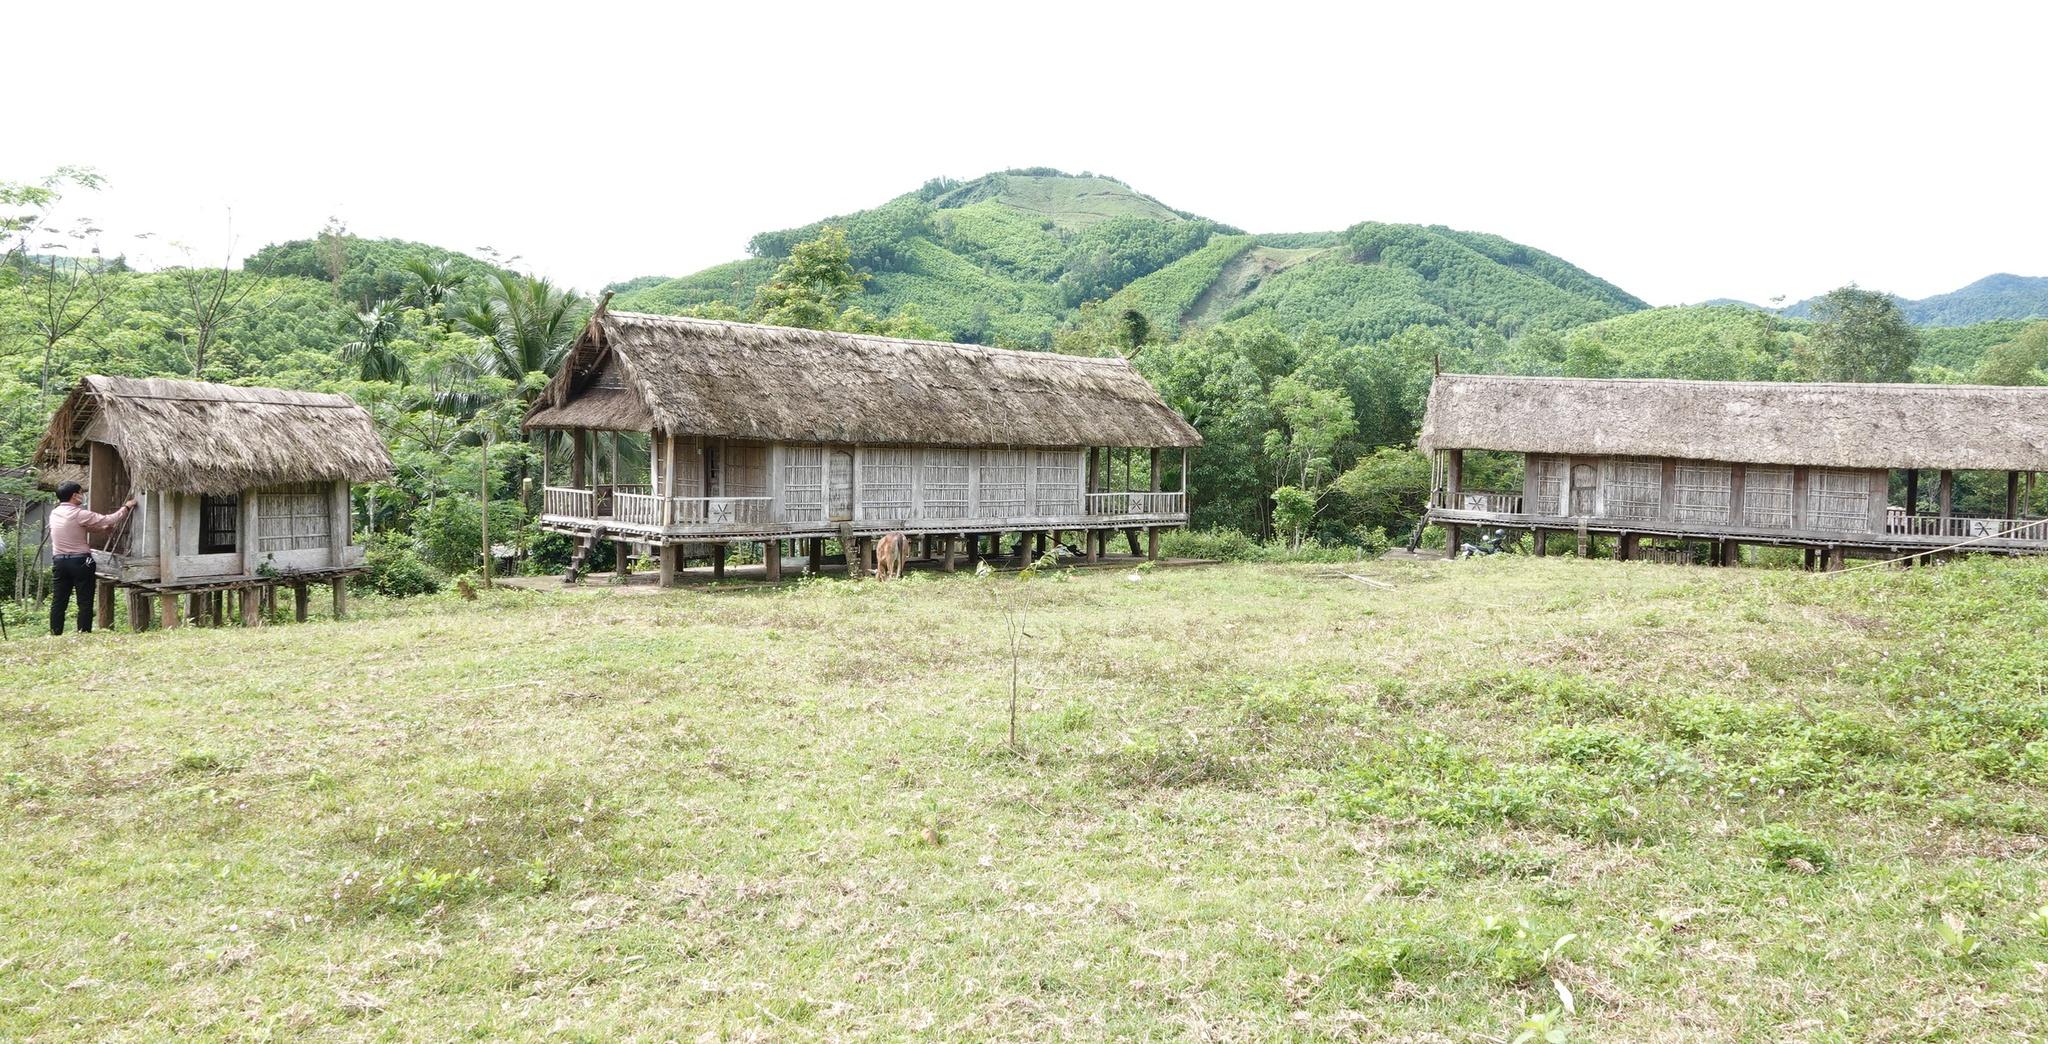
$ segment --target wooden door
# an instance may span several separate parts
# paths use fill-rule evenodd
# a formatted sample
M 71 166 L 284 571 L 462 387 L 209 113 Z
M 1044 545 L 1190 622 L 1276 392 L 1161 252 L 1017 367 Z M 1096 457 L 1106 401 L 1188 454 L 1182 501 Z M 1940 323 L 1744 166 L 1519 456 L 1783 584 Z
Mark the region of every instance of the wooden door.
M 854 470 L 852 453 L 842 450 L 833 450 L 828 456 L 827 497 L 830 521 L 851 521 L 853 517 L 853 480 Z
M 1574 517 L 1592 516 L 1596 513 L 1599 484 L 1599 469 L 1593 465 L 1580 463 L 1572 466 L 1570 474 L 1570 514 Z

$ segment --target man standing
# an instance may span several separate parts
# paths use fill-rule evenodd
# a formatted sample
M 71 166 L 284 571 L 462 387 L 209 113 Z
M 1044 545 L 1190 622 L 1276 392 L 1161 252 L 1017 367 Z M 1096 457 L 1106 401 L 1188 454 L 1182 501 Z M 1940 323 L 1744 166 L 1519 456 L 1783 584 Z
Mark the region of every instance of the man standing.
M 88 534 L 109 532 L 122 522 L 134 507 L 135 498 L 131 495 L 121 508 L 108 516 L 94 512 L 84 506 L 84 489 L 78 482 L 66 481 L 57 486 L 58 506 L 51 512 L 48 523 L 52 553 L 54 587 L 50 620 L 51 634 L 62 635 L 67 603 L 75 590 L 78 602 L 78 624 L 80 633 L 90 633 L 93 628 L 96 575 Z

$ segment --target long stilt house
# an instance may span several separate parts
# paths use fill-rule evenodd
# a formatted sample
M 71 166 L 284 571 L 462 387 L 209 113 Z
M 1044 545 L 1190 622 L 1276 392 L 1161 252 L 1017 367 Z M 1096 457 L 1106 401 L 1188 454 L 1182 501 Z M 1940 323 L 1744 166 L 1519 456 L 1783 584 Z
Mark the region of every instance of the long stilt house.
M 1438 374 L 1431 390 L 1419 445 L 1433 455 L 1436 477 L 1426 521 L 1446 528 L 1453 549 L 1464 527 L 1532 529 L 1540 555 L 1548 532 L 1576 532 L 1582 541 L 1611 536 L 1619 558 L 1634 557 L 1645 539 L 1709 541 L 1718 563 L 1733 564 L 1745 544 L 1805 548 L 1809 562 L 1839 568 L 1850 553 L 1903 555 L 1942 549 L 2034 554 L 2048 549 L 2048 521 L 2025 517 L 2039 471 L 2048 469 L 2048 388 L 1881 384 L 1758 383 L 1635 379 L 1585 379 Z M 1521 457 L 1521 488 L 1473 489 L 1465 482 L 1469 454 L 1484 451 Z M 1977 488 L 2003 489 L 2003 512 L 1974 518 L 1955 511 L 1957 474 L 1975 472 Z
M 111 622 L 115 588 L 128 590 L 130 627 L 145 628 L 155 598 L 165 627 L 186 618 L 219 624 L 229 613 L 229 596 L 240 597 L 243 623 L 257 623 L 281 586 L 294 591 L 297 617 L 305 619 L 309 584 L 330 584 L 337 616 L 346 612 L 345 578 L 365 569 L 364 548 L 351 542 L 350 484 L 389 478 L 390 458 L 367 413 L 347 396 L 177 380 L 89 376 L 82 379 L 55 413 L 34 457 L 40 484 L 47 488 L 69 479 L 85 484 L 90 509 L 110 514 L 134 493 L 139 507 L 112 533 L 93 535 L 101 623 Z
M 1124 532 L 1132 552 L 1157 557 L 1159 531 L 1187 524 L 1187 452 L 1202 439 L 1127 361 L 612 311 L 601 306 L 522 423 L 527 432 L 560 433 L 567 461 L 550 448 L 544 456 L 543 527 L 579 539 L 578 563 L 595 540 L 607 539 L 657 555 L 663 584 L 673 583 L 684 556 L 707 556 L 721 575 L 728 544 L 759 544 L 768 577 L 780 578 L 785 545 L 800 550 L 815 571 L 825 538 L 839 538 L 859 564 L 876 535 L 904 531 L 951 569 L 956 555 L 994 554 L 1003 533 L 1019 533 L 1018 548 L 1078 537 L 1090 561 L 1107 552 L 1110 535 Z

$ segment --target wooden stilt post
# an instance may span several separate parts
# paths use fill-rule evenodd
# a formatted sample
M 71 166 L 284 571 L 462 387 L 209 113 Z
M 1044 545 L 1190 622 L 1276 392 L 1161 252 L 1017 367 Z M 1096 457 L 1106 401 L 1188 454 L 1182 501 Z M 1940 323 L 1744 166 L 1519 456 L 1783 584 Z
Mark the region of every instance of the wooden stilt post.
M 1904 507 L 1906 515 L 1910 517 L 1918 513 L 1919 502 L 1918 481 L 1918 469 L 1906 469 L 1905 474 L 1905 503 Z
M 812 537 L 809 542 L 807 550 L 807 561 L 806 570 L 809 575 L 822 575 L 824 538 L 819 537 Z
M 166 591 L 159 594 L 161 622 L 165 629 L 177 628 L 180 624 L 178 597 L 175 593 Z
M 111 580 L 102 579 L 96 581 L 95 627 L 101 630 L 111 630 L 114 622 L 115 585 Z
M 1540 528 L 1532 528 L 1531 533 L 1534 557 L 1545 557 L 1547 553 L 1547 532 Z
M 770 539 L 765 541 L 763 547 L 766 579 L 771 582 L 778 582 L 782 580 L 782 544 L 780 539 Z
M 977 567 L 982 559 L 980 539 L 980 535 L 971 533 L 962 535 L 967 557 L 967 563 L 970 568 Z
M 1461 542 L 1462 528 L 1454 523 L 1444 526 L 1446 537 L 1446 557 L 1454 559 L 1458 556 Z
M 943 544 L 942 572 L 951 573 L 956 572 L 956 560 L 957 540 L 955 534 L 944 534 L 942 538 Z
M 727 544 L 721 542 L 713 545 L 712 552 L 712 573 L 714 581 L 724 579 L 728 549 Z
M 1146 527 L 1146 557 L 1148 561 L 1158 561 L 1160 552 L 1160 529 L 1156 527 Z M 1154 454 L 1156 460 L 1157 453 L 1155 449 Z
M 679 552 L 679 546 L 672 544 L 663 544 L 658 547 L 659 563 L 657 582 L 661 588 L 670 588 L 676 586 L 677 568 L 677 559 Z
M 330 581 L 333 605 L 333 615 L 336 620 L 346 619 L 348 602 L 346 578 L 336 577 Z
M 1141 554 L 1137 527 L 1126 527 L 1124 531 L 1131 556 L 1136 557 Z
M 1616 559 L 1620 561 L 1630 561 L 1635 557 L 1636 545 L 1636 534 L 1624 532 L 1618 538 Z
M 150 617 L 150 610 L 147 594 L 139 590 L 128 590 L 127 595 L 128 621 L 129 631 L 136 633 L 141 633 L 147 630 Z
M 310 594 L 307 584 L 301 582 L 293 585 L 294 605 L 294 621 L 302 623 L 308 619 Z
M 1827 549 L 1827 572 L 1841 572 L 1846 568 L 1847 552 L 1845 548 L 1838 546 Z
M 1816 563 L 1816 549 L 1809 547 L 1804 549 L 1802 568 L 1808 571 L 1814 570 Z
M 2019 472 L 2015 470 L 2008 470 L 2007 479 L 2005 518 L 2009 520 L 2016 520 L 2020 517 L 2019 506 Z
M 1102 531 L 1097 529 L 1084 530 L 1085 552 L 1084 558 L 1086 563 L 1093 564 L 1097 562 L 1099 557 L 1100 536 Z

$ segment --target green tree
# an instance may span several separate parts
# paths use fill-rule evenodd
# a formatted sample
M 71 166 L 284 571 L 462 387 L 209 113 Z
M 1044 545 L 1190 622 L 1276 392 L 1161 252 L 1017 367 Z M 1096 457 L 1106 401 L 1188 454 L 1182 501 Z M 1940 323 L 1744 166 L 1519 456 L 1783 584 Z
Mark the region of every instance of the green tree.
M 453 319 L 447 313 L 457 294 L 468 279 L 468 274 L 458 269 L 446 259 L 412 256 L 400 262 L 408 280 L 403 300 L 443 325 L 444 330 L 453 330 Z
M 2048 353 L 2048 321 L 2034 323 L 2024 328 L 2013 340 L 1992 346 L 1986 351 L 1975 372 L 1974 379 L 1977 383 L 1996 385 L 2035 385 L 2048 384 Z
M 774 325 L 819 329 L 837 329 L 847 300 L 860 291 L 867 277 L 853 266 L 845 232 L 836 226 L 827 226 L 817 238 L 796 244 L 768 284 L 758 290 L 751 315 L 754 321 Z
M 459 318 L 460 324 L 479 339 L 476 370 L 522 385 L 522 394 L 528 403 L 537 392 L 526 380 L 527 374 L 553 374 L 582 330 L 589 311 L 585 299 L 540 277 L 518 275 L 500 271 L 486 282 L 486 298 L 471 303 Z
M 78 219 L 66 228 L 55 227 L 52 214 L 68 187 L 97 191 L 105 180 L 89 167 L 63 167 L 33 184 L 0 181 L 0 235 L 12 237 L 5 250 L 8 270 L 27 307 L 28 324 L 40 346 L 39 398 L 47 399 L 60 346 L 105 307 L 107 294 L 98 248 L 90 242 L 98 232 L 89 219 Z M 51 235 L 70 240 L 69 248 L 86 252 L 87 256 L 55 253 L 53 248 L 66 244 L 48 242 Z
M 1303 489 L 1318 489 L 1332 474 L 1332 453 L 1339 441 L 1356 431 L 1357 424 L 1350 400 L 1339 390 L 1315 387 L 1300 378 L 1289 376 L 1275 382 L 1269 397 L 1282 426 L 1266 433 L 1266 452 L 1276 469 L 1276 479 L 1292 480 Z
M 1346 499 L 1346 516 L 1360 527 L 1393 533 L 1410 525 L 1421 516 L 1426 504 L 1431 476 L 1430 462 L 1426 455 L 1410 447 L 1382 446 L 1361 459 L 1332 484 L 1334 491 Z
M 1816 324 L 1806 343 L 1813 378 L 1822 381 L 1874 382 L 1898 382 L 1907 380 L 1921 340 L 1891 295 L 1862 290 L 1852 284 L 1829 292 L 1812 308 Z
M 1288 485 L 1277 488 L 1273 494 L 1273 523 L 1276 530 L 1284 536 L 1290 547 L 1297 549 L 1301 547 L 1319 512 L 1321 497 L 1316 493 Z
M 367 381 L 404 381 L 408 375 L 405 361 L 395 350 L 394 345 L 401 332 L 400 312 L 387 302 L 381 302 L 367 309 L 354 311 L 341 324 L 342 332 L 351 338 L 342 347 L 343 359 L 355 366 L 361 379 Z

